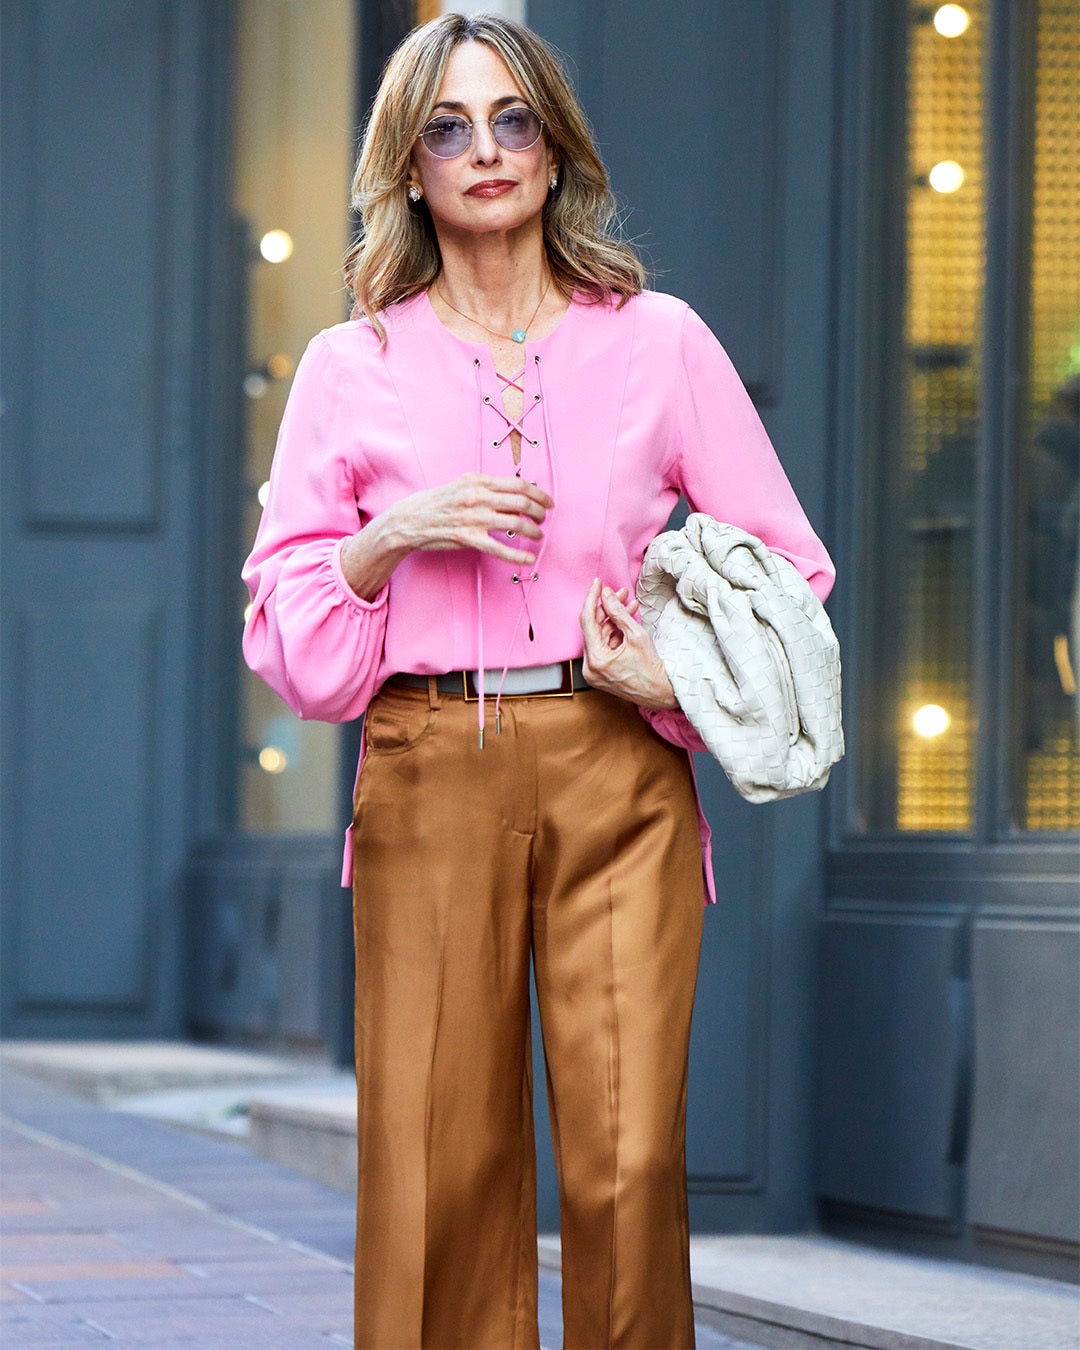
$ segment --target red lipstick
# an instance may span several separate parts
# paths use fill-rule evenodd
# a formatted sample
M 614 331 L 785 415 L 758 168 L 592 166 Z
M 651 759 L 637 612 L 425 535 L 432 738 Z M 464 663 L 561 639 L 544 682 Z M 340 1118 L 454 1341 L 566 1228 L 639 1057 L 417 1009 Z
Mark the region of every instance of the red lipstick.
M 513 180 L 483 180 L 466 191 L 465 195 L 484 198 L 494 198 L 502 195 L 517 185 Z

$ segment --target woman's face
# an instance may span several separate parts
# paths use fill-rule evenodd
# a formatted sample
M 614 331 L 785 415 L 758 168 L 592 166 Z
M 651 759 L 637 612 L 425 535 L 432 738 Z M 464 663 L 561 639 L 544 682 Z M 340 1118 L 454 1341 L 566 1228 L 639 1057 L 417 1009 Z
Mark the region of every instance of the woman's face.
M 543 135 L 529 148 L 516 151 L 503 148 L 496 140 L 489 122 L 508 107 L 527 103 L 524 93 L 497 52 L 486 44 L 470 41 L 458 44 L 448 59 L 442 84 L 429 116 L 450 112 L 474 124 L 469 148 L 454 158 L 438 158 L 419 139 L 412 152 L 408 182 L 420 187 L 440 237 L 452 232 L 477 233 L 514 231 L 539 220 L 557 164 Z

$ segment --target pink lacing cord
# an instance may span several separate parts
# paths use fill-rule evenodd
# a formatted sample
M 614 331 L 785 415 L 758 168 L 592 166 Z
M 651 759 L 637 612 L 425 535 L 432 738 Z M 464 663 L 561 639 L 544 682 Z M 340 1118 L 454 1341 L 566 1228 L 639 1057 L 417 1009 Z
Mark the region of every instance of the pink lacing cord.
M 526 417 L 540 405 L 545 447 L 552 483 L 552 495 L 557 498 L 557 474 L 551 448 L 550 428 L 541 377 L 541 357 L 534 353 L 533 358 L 539 392 L 535 395 L 532 403 L 524 406 L 519 418 L 511 418 L 500 404 L 482 393 L 480 360 L 476 357 L 473 362 L 478 397 L 482 403 L 496 410 L 506 423 L 505 435 L 491 443 L 496 449 L 505 443 L 516 429 L 524 443 L 537 447 L 539 442 L 528 437 L 523 425 Z M 484 744 L 486 685 L 484 659 L 482 601 L 482 554 L 477 560 L 476 576 L 477 586 L 478 731 L 480 749 Z M 513 574 L 512 582 L 522 584 L 522 604 L 508 646 L 508 653 L 512 650 L 518 634 L 523 616 L 528 617 L 530 637 L 534 629 L 528 607 L 528 587 L 539 578 L 539 567 L 547 542 L 546 536 L 542 540 L 530 573 L 526 575 Z M 507 377 L 495 372 L 502 384 L 501 395 L 513 386 L 524 397 L 525 366 L 514 377 Z M 500 712 L 502 692 L 509 667 L 509 654 L 501 672 L 495 699 L 496 734 L 500 729 Z M 477 472 L 482 470 L 482 436 L 477 436 Z M 515 475 L 521 477 L 520 464 Z
M 520 420 L 515 422 L 506 415 L 505 410 L 499 409 L 508 423 L 507 437 L 515 427 L 526 441 L 521 425 L 527 414 L 540 406 L 544 432 L 544 441 L 552 485 L 552 495 L 557 501 L 557 475 L 551 447 L 551 440 L 546 401 L 543 396 L 540 355 L 534 354 L 533 359 L 537 380 L 538 391 L 532 404 L 524 408 Z M 539 579 L 539 569 L 547 543 L 546 533 L 542 540 L 530 573 L 525 575 L 513 574 L 512 581 L 522 586 L 522 603 L 508 646 L 508 653 L 512 650 L 518 634 L 523 616 L 528 617 L 530 640 L 534 631 L 528 605 L 528 587 Z M 500 710 L 501 698 L 509 664 L 509 654 L 501 674 L 495 701 L 496 734 L 500 728 Z M 512 382 L 499 375 L 504 382 L 504 390 L 512 384 L 524 395 L 523 387 L 516 383 L 526 373 L 524 367 Z M 528 442 L 535 448 L 538 442 L 534 439 Z M 521 476 L 519 464 L 517 476 Z

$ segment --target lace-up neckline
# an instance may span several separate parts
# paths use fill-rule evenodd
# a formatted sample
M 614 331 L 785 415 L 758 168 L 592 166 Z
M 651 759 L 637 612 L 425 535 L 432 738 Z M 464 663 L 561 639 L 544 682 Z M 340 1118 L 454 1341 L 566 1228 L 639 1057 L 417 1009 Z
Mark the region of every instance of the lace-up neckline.
M 531 438 L 524 425 L 526 418 L 539 407 L 541 396 L 537 392 L 530 400 L 526 401 L 524 382 L 527 367 L 523 366 L 514 376 L 505 376 L 495 369 L 495 376 L 501 385 L 498 399 L 488 395 L 483 395 L 483 403 L 496 411 L 506 424 L 506 430 L 501 436 L 492 440 L 492 448 L 498 449 L 510 440 L 514 461 L 519 477 L 522 456 L 521 445 L 526 443 L 534 447 L 539 446 L 539 439 Z M 515 389 L 522 396 L 522 411 L 516 418 L 506 411 L 505 396 L 509 389 Z M 516 432 L 521 441 L 516 446 L 513 439 Z

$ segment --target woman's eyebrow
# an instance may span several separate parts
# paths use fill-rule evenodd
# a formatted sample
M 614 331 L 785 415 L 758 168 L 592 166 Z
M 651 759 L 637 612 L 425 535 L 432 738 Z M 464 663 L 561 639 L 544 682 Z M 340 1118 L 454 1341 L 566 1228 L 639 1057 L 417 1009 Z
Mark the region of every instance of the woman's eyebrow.
M 527 100 L 522 96 L 516 95 L 506 95 L 494 100 L 490 106 L 492 110 L 520 104 L 526 104 Z M 440 100 L 433 108 L 433 112 L 439 109 L 444 109 L 455 112 L 465 112 L 465 104 L 455 100 Z

